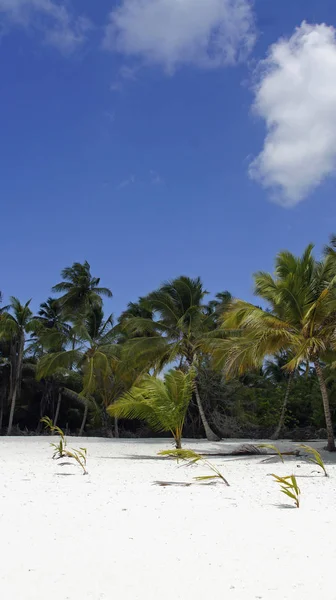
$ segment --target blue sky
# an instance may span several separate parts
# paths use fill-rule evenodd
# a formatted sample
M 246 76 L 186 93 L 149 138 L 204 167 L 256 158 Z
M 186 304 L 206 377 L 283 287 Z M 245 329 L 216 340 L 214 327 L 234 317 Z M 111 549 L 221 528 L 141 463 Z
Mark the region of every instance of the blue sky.
M 298 253 L 312 240 L 319 251 L 336 227 L 334 174 L 336 167 L 336 8 L 334 0 L 256 0 L 253 5 L 246 0 L 141 0 L 102 0 L 98 3 L 91 0 L 0 0 L 1 52 L 0 138 L 1 264 L 0 286 L 6 299 L 12 294 L 24 301 L 32 296 L 34 309 L 50 294 L 50 287 L 60 279 L 60 270 L 76 261 L 89 260 L 92 270 L 115 295 L 109 307 L 117 315 L 129 301 L 154 289 L 161 281 L 183 274 L 201 277 L 211 294 L 226 289 L 247 300 L 252 298 L 252 273 L 257 270 L 272 270 L 274 255 L 284 247 Z

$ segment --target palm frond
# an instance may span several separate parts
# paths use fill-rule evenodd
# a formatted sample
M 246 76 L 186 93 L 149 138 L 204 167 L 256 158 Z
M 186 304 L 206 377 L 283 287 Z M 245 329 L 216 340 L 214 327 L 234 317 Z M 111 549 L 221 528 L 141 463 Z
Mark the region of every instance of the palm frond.
M 37 370 L 37 378 L 39 379 L 44 378 L 54 373 L 58 370 L 69 368 L 71 365 L 80 363 L 82 357 L 81 353 L 77 350 L 71 350 L 67 351 L 56 352 L 44 355 L 39 362 Z
M 107 408 L 110 415 L 115 417 L 133 419 L 138 419 L 146 421 L 153 430 L 160 431 L 170 431 L 174 436 L 179 430 L 181 433 L 186 412 L 192 396 L 194 377 L 193 369 L 187 374 L 177 370 L 173 370 L 164 375 L 164 380 L 151 376 L 146 376 L 142 378 L 138 384 L 134 386 L 112 405 Z

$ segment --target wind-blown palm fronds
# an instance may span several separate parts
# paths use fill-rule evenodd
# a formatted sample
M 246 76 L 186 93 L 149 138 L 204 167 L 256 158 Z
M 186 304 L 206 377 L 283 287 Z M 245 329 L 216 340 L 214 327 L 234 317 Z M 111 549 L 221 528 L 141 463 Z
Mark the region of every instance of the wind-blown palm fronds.
M 112 297 L 112 292 L 107 288 L 99 286 L 100 282 L 100 278 L 92 277 L 89 264 L 86 260 L 83 264 L 76 262 L 70 267 L 63 269 L 62 273 L 63 281 L 57 284 L 53 288 L 53 292 L 61 293 L 62 295 L 59 302 L 64 311 L 69 315 L 74 314 L 79 311 L 84 314 L 91 308 L 102 305 L 102 296 L 108 297 Z
M 328 434 L 328 450 L 335 451 L 334 436 L 327 391 L 323 377 L 320 361 L 326 352 L 336 348 L 335 322 L 336 308 L 336 282 L 330 256 L 321 262 L 315 261 L 312 252 L 313 248 L 310 244 L 299 259 L 287 251 L 277 255 L 275 277 L 267 273 L 260 272 L 255 275 L 255 293 L 268 302 L 270 310 L 266 311 L 249 303 L 237 299 L 232 302 L 222 323 L 222 327 L 227 335 L 227 339 L 213 339 L 210 343 L 215 363 L 220 368 L 224 368 L 228 376 L 242 373 L 249 368 L 260 367 L 267 356 L 283 352 L 289 352 L 291 356 L 285 368 L 292 372 L 303 362 L 314 364 L 320 385 Z
M 19 396 L 21 388 L 22 373 L 22 369 L 26 337 L 26 333 L 31 332 L 34 327 L 34 321 L 30 307 L 31 299 L 23 305 L 16 297 L 11 297 L 8 311 L 1 312 L 0 317 L 0 339 L 10 343 L 11 384 L 10 405 L 10 410 L 7 435 L 11 433 L 17 397 Z
M 158 373 L 167 365 L 179 360 L 180 368 L 189 369 L 197 364 L 202 354 L 205 339 L 207 334 L 214 326 L 213 314 L 203 302 L 207 293 L 202 284 L 200 278 L 192 279 L 188 277 L 183 276 L 162 284 L 159 289 L 151 293 L 145 298 L 141 298 L 138 304 L 131 306 L 129 312 L 122 315 L 121 325 L 129 339 L 125 345 L 125 350 L 144 366 L 146 363 Z M 197 381 L 195 381 L 195 395 L 200 415 L 207 438 L 214 441 L 219 439 L 212 430 L 205 414 L 200 396 L 198 392 Z
M 195 373 L 193 369 L 186 374 L 178 370 L 172 370 L 164 376 L 164 380 L 151 376 L 146 376 L 128 392 L 107 409 L 111 416 L 122 418 L 145 420 L 153 430 L 161 432 L 167 431 L 171 432 L 175 440 L 177 448 L 181 448 L 181 442 L 183 426 L 187 409 L 191 399 L 193 390 Z
M 37 379 L 45 378 L 65 369 L 78 369 L 82 374 L 82 390 L 80 395 L 88 401 L 95 393 L 103 395 L 106 382 L 112 377 L 113 367 L 119 359 L 121 348 L 117 345 L 118 334 L 113 325 L 112 315 L 105 320 L 102 308 L 96 305 L 84 319 L 79 320 L 65 333 L 51 330 L 44 332 L 42 339 L 46 347 L 55 347 L 57 337 L 64 349 L 58 352 L 49 352 L 42 357 L 38 364 Z M 74 341 L 77 346 L 73 349 Z M 87 406 L 84 414 L 87 415 Z

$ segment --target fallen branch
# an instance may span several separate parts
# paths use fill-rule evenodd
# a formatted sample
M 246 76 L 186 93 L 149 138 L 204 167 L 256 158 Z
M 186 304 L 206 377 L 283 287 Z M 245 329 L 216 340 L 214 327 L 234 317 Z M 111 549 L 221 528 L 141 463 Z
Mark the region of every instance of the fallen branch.
M 279 454 L 276 452 L 268 451 L 252 444 L 245 444 L 229 452 L 217 452 L 211 453 L 205 452 L 199 453 L 203 456 L 210 457 L 219 457 L 242 456 L 276 456 Z M 295 449 L 287 451 L 281 452 L 282 455 L 287 456 L 300 456 L 300 449 Z

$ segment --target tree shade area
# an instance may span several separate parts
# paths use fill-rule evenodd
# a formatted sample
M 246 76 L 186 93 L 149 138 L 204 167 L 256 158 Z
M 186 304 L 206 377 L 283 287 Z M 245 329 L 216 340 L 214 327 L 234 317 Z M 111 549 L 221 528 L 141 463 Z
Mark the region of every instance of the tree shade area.
M 101 286 L 99 277 L 93 276 L 88 262 L 74 264 L 61 272 L 61 281 L 52 288 L 53 295 L 41 304 L 37 314 L 33 314 L 30 301 L 11 297 L 7 306 L 2 302 L 0 310 L 0 431 L 4 436 L 42 433 L 41 419 L 46 416 L 70 434 L 103 436 L 146 437 L 157 435 L 172 435 L 178 448 L 182 437 L 217 439 L 229 437 L 272 438 L 287 437 L 301 439 L 325 437 L 329 451 L 335 451 L 334 434 L 336 414 L 336 239 L 333 235 L 320 261 L 316 259 L 310 244 L 299 258 L 284 250 L 275 259 L 274 273 L 257 272 L 254 276 L 255 305 L 233 297 L 229 291 L 220 291 L 211 300 L 200 279 L 180 276 L 128 305 L 118 319 L 104 312 L 104 299 L 112 297 L 111 289 Z

